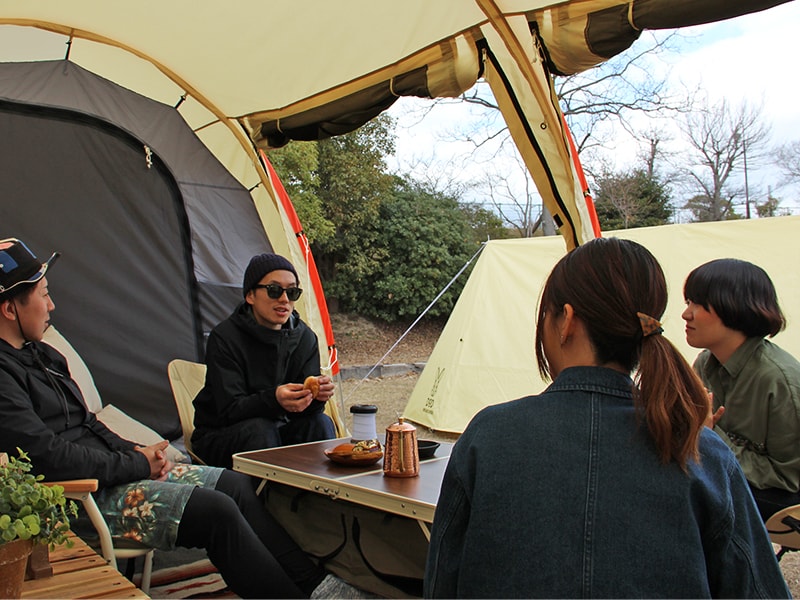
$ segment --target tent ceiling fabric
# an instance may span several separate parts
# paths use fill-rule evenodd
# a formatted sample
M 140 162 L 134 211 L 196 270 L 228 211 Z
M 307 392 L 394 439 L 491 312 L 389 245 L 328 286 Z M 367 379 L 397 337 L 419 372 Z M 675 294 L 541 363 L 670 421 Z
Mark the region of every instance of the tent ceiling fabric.
M 34 2 L 0 1 L 0 61 L 62 59 L 68 51 L 71 61 L 124 87 L 178 108 L 183 116 L 219 159 L 248 190 L 260 185 L 261 193 L 272 194 L 264 169 L 259 168 L 254 146 L 268 147 L 270 136 L 285 129 L 281 126 L 261 128 L 267 121 L 293 121 L 302 135 L 310 138 L 349 130 L 392 102 L 386 91 L 408 74 L 423 69 L 426 77 L 410 86 L 413 94 L 422 89 L 425 95 L 452 95 L 469 86 L 477 70 L 475 44 L 486 43 L 500 55 L 508 52 L 513 58 L 503 70 L 508 77 L 522 77 L 534 98 L 541 102 L 530 68 L 520 62 L 519 48 L 532 43 L 530 29 L 510 26 L 512 20 L 533 21 L 543 40 L 542 50 L 560 73 L 585 69 L 632 43 L 628 14 L 632 13 L 635 30 L 637 14 L 647 26 L 675 25 L 675 15 L 685 10 L 691 22 L 742 14 L 780 3 L 775 0 L 728 1 L 724 0 L 640 0 L 630 4 L 612 0 L 439 0 L 376 1 L 282 0 L 240 0 L 233 4 L 209 0 L 194 3 L 147 0 L 123 4 L 99 0 L 38 0 Z M 575 228 L 565 233 L 568 246 L 582 242 L 589 215 L 579 186 L 574 184 Z M 544 184 L 536 174 L 536 161 L 569 156 L 562 148 L 553 148 L 537 159 L 525 159 L 538 186 Z M 355 94 L 369 97 L 372 106 L 356 106 L 347 99 Z M 494 42 L 483 39 L 487 28 L 497 33 Z M 566 173 L 575 169 L 567 162 L 554 169 Z M 549 142 L 565 145 L 564 140 L 552 135 Z M 375 100 L 375 89 L 383 89 L 383 99 Z M 307 120 L 319 111 L 320 123 Z M 37 56 L 30 56 L 33 37 Z M 560 207 L 545 200 L 552 212 Z M 207 129 L 215 129 L 214 135 L 204 136 Z
M 89 54 L 98 51 L 80 39 L 92 39 L 127 50 L 143 58 L 207 99 L 219 114 L 233 119 L 269 111 L 292 114 L 311 108 L 290 109 L 293 105 L 340 87 L 385 72 L 384 81 L 418 67 L 413 59 L 488 22 L 484 0 L 405 0 L 401 2 L 350 0 L 345 3 L 311 0 L 302 3 L 302 16 L 295 0 L 239 0 L 234 11 L 228 3 L 207 1 L 191 3 L 144 0 L 123 5 L 102 0 L 38 0 L 34 2 L 0 0 L 0 23 L 27 25 L 75 36 L 71 58 L 81 63 Z M 727 0 L 639 0 L 634 3 L 634 17 L 641 11 L 645 27 L 678 26 L 685 20 L 674 16 L 686 12 L 689 23 L 733 16 L 779 4 L 787 0 L 751 0 L 732 3 Z M 567 21 L 585 19 L 587 14 L 608 8 L 628 6 L 616 0 L 575 0 L 571 2 L 540 0 L 496 0 L 490 3 L 502 16 L 525 15 L 530 19 L 550 19 L 553 35 L 544 33 L 547 46 Z M 123 73 L 100 73 L 127 88 Z M 585 45 L 571 36 L 559 42 L 567 46 Z M 63 40 L 58 54 L 46 58 L 64 58 Z
M 279 147 L 291 140 L 316 140 L 352 131 L 391 106 L 399 96 L 414 96 L 427 98 L 446 97 L 456 97 L 474 85 L 480 72 L 480 61 L 477 43 L 472 36 L 459 35 L 452 39 L 439 44 L 430 52 L 425 53 L 422 65 L 418 67 L 330 101 L 305 111 L 294 114 L 282 119 L 263 114 L 250 116 L 245 121 L 256 144 L 263 149 Z M 339 89 L 347 93 L 347 87 Z
M 565 75 L 577 73 L 593 67 L 627 49 L 639 36 L 642 30 L 672 29 L 713 22 L 760 11 L 791 0 L 754 0 L 733 2 L 729 0 L 636 0 L 624 3 L 601 0 L 577 0 L 572 2 L 559 3 L 530 15 L 542 37 L 551 70 L 555 73 Z

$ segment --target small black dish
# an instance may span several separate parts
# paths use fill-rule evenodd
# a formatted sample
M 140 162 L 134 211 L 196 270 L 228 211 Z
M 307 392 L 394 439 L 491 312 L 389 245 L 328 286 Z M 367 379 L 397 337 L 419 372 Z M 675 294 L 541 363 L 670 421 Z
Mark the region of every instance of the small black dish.
M 418 446 L 418 454 L 420 459 L 425 459 L 433 457 L 436 451 L 439 447 L 440 443 L 435 441 L 429 440 L 418 440 L 417 444 Z

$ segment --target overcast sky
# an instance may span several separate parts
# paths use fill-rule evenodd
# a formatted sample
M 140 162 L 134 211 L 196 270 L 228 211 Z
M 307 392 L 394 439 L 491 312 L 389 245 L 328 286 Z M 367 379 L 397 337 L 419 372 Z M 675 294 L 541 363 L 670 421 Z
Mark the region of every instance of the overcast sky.
M 676 58 L 674 76 L 688 83 L 694 83 L 706 89 L 712 98 L 746 99 L 754 103 L 764 99 L 764 114 L 772 123 L 775 140 L 782 142 L 800 139 L 800 104 L 798 100 L 800 85 L 797 75 L 797 30 L 800 25 L 800 2 L 795 0 L 771 9 L 714 24 L 688 29 L 687 32 L 697 36 L 692 45 Z
M 774 8 L 726 21 L 680 30 L 684 38 L 677 52 L 662 58 L 662 67 L 671 85 L 678 89 L 702 89 L 712 105 L 725 98 L 734 107 L 743 102 L 763 107 L 763 121 L 771 127 L 773 144 L 800 140 L 800 81 L 798 77 L 796 36 L 800 18 L 800 0 L 795 0 Z M 462 156 L 472 150 L 468 144 L 444 143 L 440 139 L 459 119 L 458 110 L 446 107 L 438 108 L 419 125 L 417 112 L 409 114 L 410 106 L 418 106 L 423 102 L 401 99 L 390 112 L 399 119 L 396 166 L 405 170 L 419 160 L 435 163 L 417 170 L 429 177 L 432 171 L 441 171 L 446 179 L 474 178 Z M 751 196 L 766 195 L 768 186 L 781 178 L 774 164 L 765 164 L 759 167 L 749 165 L 748 174 Z M 608 148 L 608 155 L 615 158 L 620 169 L 635 160 L 637 145 L 618 127 L 613 131 L 617 146 Z M 776 196 L 782 199 L 782 206 L 800 215 L 800 186 L 794 185 L 773 190 Z M 682 141 L 675 139 L 671 151 L 680 153 Z M 449 163 L 448 156 L 458 157 Z

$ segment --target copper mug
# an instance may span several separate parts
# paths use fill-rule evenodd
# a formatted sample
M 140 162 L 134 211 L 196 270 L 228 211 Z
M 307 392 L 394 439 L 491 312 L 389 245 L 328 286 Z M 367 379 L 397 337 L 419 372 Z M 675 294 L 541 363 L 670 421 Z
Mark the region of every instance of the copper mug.
M 398 421 L 386 428 L 385 448 L 383 464 L 384 476 L 395 477 L 414 477 L 419 475 L 419 459 L 417 441 L 416 428 L 409 423 L 405 422 L 401 416 Z

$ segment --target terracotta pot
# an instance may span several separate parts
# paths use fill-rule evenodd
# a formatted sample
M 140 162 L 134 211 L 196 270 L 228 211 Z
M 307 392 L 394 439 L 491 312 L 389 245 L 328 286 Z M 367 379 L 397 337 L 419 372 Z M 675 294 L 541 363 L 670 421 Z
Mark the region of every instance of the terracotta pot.
M 0 544 L 0 598 L 7 598 L 16 599 L 21 598 L 22 589 L 28 557 L 31 553 L 33 546 L 32 540 L 17 540 Z

